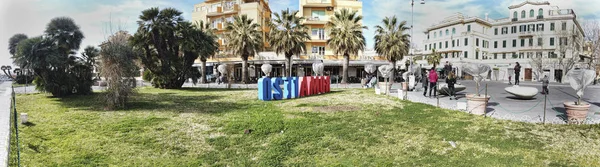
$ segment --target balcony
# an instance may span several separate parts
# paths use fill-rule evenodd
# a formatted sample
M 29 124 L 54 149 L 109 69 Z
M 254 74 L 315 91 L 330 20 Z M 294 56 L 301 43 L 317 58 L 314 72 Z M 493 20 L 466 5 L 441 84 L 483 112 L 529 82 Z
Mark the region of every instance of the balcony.
M 269 26 L 262 26 L 262 31 L 266 33 L 270 32 L 271 30 Z
M 224 26 L 222 25 L 225 23 L 217 23 L 216 29 L 219 30 L 224 30 Z
M 217 10 L 209 10 L 207 14 L 208 17 L 215 16 L 220 16 L 226 14 L 230 14 L 237 13 L 240 9 L 239 5 L 237 4 L 233 4 L 235 5 L 231 5 L 223 7 L 220 6 L 215 9 Z
M 306 2 L 307 3 L 303 6 L 306 7 L 329 7 L 333 6 L 332 1 L 333 0 L 305 0 Z
M 325 41 L 329 38 L 325 36 L 313 36 L 315 35 L 311 36 L 311 38 L 310 42 L 327 42 Z
M 318 17 L 314 17 L 310 16 L 312 17 L 307 17 L 305 23 L 303 24 L 326 24 L 327 22 L 327 20 L 323 18 Z
M 512 18 L 512 22 L 514 22 L 518 21 L 518 18 Z
M 544 16 L 542 15 L 538 15 L 540 16 L 537 16 L 538 21 L 539 20 L 544 19 Z

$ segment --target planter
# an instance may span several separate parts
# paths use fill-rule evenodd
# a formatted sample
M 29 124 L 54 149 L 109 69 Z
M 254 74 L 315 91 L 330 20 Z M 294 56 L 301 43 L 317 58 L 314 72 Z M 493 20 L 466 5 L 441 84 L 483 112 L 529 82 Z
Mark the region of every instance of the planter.
M 481 96 L 477 96 L 474 94 L 470 94 L 466 96 L 467 98 L 467 111 L 472 114 L 479 115 L 484 115 L 486 111 L 488 100 L 489 102 L 490 96 L 486 96 L 486 97 L 479 95 Z
M 387 82 L 387 85 L 386 82 L 379 82 L 378 85 L 381 91 L 381 95 L 382 94 L 388 95 L 392 86 L 393 82 Z
M 565 102 L 563 103 L 567 113 L 568 122 L 571 123 L 580 123 L 586 120 L 589 109 L 591 105 L 586 103 L 585 103 L 582 105 L 576 105 L 575 102 Z

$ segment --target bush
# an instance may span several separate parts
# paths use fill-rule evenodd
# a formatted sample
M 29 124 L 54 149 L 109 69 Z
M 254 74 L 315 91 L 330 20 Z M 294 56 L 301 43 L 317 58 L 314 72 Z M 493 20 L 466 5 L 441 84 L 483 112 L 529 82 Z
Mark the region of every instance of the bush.
M 144 81 L 151 82 L 154 76 L 153 75 L 150 70 L 144 70 L 142 78 Z
M 134 60 L 136 56 L 133 47 L 129 44 L 128 39 L 131 37 L 125 31 L 121 31 L 110 37 L 104 44 L 101 50 L 101 75 L 106 79 L 108 86 L 104 100 L 106 103 L 106 109 L 111 110 L 118 108 L 124 108 L 129 98 L 134 92 L 134 88 L 136 84 L 134 76 L 138 73 L 138 67 L 135 65 Z M 152 75 L 145 75 L 148 73 L 144 73 L 144 79 L 145 79 Z
M 15 78 L 15 82 L 18 84 L 31 84 L 33 81 L 35 76 L 31 75 L 19 75 Z

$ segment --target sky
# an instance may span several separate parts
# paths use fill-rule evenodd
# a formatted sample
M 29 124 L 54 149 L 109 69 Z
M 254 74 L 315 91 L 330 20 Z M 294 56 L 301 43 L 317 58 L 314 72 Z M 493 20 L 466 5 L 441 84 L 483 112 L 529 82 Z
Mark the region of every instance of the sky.
M 194 4 L 203 2 L 203 0 L 0 0 L 0 49 L 0 61 L 0 65 L 11 65 L 12 61 L 8 52 L 8 38 L 17 33 L 23 33 L 31 37 L 42 35 L 47 23 L 53 18 L 64 16 L 73 18 L 85 35 L 81 48 L 90 45 L 97 46 L 111 34 L 119 30 L 124 30 L 134 33 L 137 27 L 136 22 L 141 11 L 153 7 L 165 8 L 170 7 L 175 8 L 183 12 L 185 19 L 191 19 L 191 12 Z M 418 48 L 426 36 L 422 33 L 427 27 L 439 22 L 446 17 L 458 12 L 471 16 L 485 17 L 486 12 L 493 19 L 509 17 L 508 6 L 521 3 L 525 0 L 426 0 L 426 4 L 419 4 L 420 0 L 415 0 L 414 13 L 414 42 Z M 411 11 L 410 0 L 363 0 L 363 7 L 364 23 L 369 29 L 364 32 L 367 42 L 367 48 L 373 48 L 374 26 L 381 23 L 382 19 L 389 16 L 395 16 L 401 20 L 405 20 L 411 25 Z M 596 9 L 600 4 L 600 0 L 547 0 L 553 5 L 558 6 L 562 9 L 574 9 L 580 20 L 587 19 L 600 19 L 600 9 Z M 273 12 L 278 12 L 287 8 L 298 11 L 299 0 L 270 0 L 269 4 Z

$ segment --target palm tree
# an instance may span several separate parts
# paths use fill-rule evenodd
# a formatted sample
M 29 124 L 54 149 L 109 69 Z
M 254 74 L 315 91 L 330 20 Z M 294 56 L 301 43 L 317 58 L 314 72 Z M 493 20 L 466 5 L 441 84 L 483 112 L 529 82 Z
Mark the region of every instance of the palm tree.
M 299 56 L 301 53 L 306 52 L 306 48 L 305 41 L 310 40 L 310 37 L 308 33 L 308 28 L 301 24 L 301 21 L 304 20 L 304 17 L 297 17 L 298 11 L 294 11 L 290 12 L 288 8 L 287 10 L 282 10 L 280 14 L 274 13 L 275 18 L 270 25 L 271 30 L 269 43 L 270 42 L 271 46 L 276 53 L 280 54 L 284 54 L 286 59 L 286 76 L 292 76 L 292 56 L 294 55 Z
M 202 42 L 205 42 L 205 45 L 202 45 L 203 48 L 200 48 L 200 52 L 201 70 L 201 76 L 200 83 L 206 83 L 206 63 L 208 58 L 213 57 L 214 57 L 218 50 L 218 46 L 219 46 L 218 42 L 216 40 L 218 39 L 215 33 L 215 29 L 210 27 L 210 24 L 206 23 L 206 24 L 202 21 L 198 21 L 200 22 L 196 22 L 195 26 L 206 35 Z
M 344 58 L 343 69 L 343 74 L 342 83 L 347 83 L 348 79 L 348 70 L 350 55 L 356 55 L 359 51 L 364 50 L 366 45 L 365 38 L 362 31 L 364 29 L 368 29 L 367 27 L 361 25 L 362 16 L 358 15 L 356 11 L 350 11 L 347 9 L 343 9 L 340 11 L 335 13 L 334 18 L 333 16 L 327 24 L 330 39 L 327 40 L 327 45 L 334 50 L 336 54 L 342 54 Z
M 19 43 L 27 39 L 28 37 L 24 34 L 14 34 L 9 40 L 9 48 L 8 46 L 9 52 L 13 57 L 15 64 L 21 67 L 24 67 L 26 64 L 26 62 L 22 59 L 16 55 L 18 46 Z
M 379 25 L 375 26 L 376 30 L 375 41 L 375 51 L 380 55 L 384 56 L 387 60 L 391 62 L 394 69 L 392 74 L 390 78 L 394 78 L 395 71 L 396 65 L 396 61 L 403 59 L 404 55 L 408 54 L 409 50 L 409 42 L 410 35 L 405 32 L 411 28 L 406 26 L 406 20 L 398 23 L 397 19 L 394 15 L 393 17 L 385 17 L 382 21 L 383 25 Z
M 439 63 L 440 65 L 441 58 L 442 58 L 440 54 L 435 50 L 437 49 L 433 49 L 431 54 L 429 56 L 428 55 L 426 59 L 428 63 L 429 64 L 434 66 L 432 67 L 436 67 Z
M 248 57 L 256 55 L 263 45 L 262 40 L 262 34 L 259 29 L 260 25 L 256 23 L 253 23 L 253 19 L 248 18 L 246 14 L 241 16 L 235 16 L 233 22 L 227 23 L 226 29 L 229 33 L 226 35 L 227 43 L 227 48 L 231 50 L 234 55 L 239 55 L 242 60 L 242 82 L 247 84 L 248 80 Z

